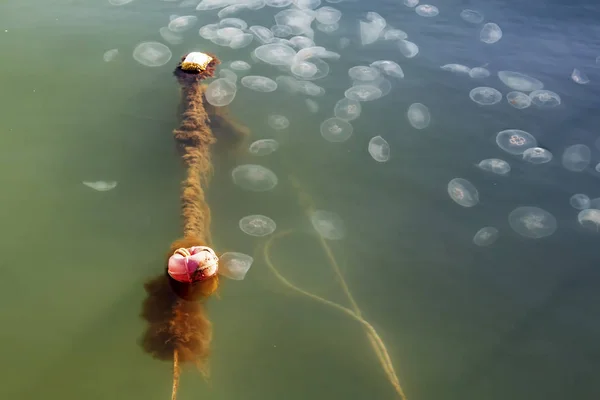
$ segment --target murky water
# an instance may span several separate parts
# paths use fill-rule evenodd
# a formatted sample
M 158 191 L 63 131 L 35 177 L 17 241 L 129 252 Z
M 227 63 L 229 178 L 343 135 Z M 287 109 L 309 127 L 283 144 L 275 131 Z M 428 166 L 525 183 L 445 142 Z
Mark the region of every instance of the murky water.
M 270 138 L 280 142 L 278 151 L 260 158 L 244 150 L 216 149 L 209 199 L 213 215 L 213 235 L 218 251 L 239 251 L 255 256 L 255 262 L 244 281 L 226 281 L 208 307 L 214 330 L 210 383 L 191 368 L 182 375 L 179 399 L 397 399 L 359 323 L 338 310 L 290 291 L 268 270 L 263 254 L 266 238 L 244 235 L 237 223 L 245 215 L 264 214 L 277 222 L 277 232 L 294 231 L 273 244 L 272 260 L 284 275 L 304 289 L 349 307 L 331 264 L 304 210 L 307 196 L 317 208 L 336 212 L 346 222 L 345 240 L 328 242 L 362 314 L 379 331 L 409 399 L 593 399 L 600 390 L 596 377 L 600 307 L 597 234 L 580 226 L 568 199 L 576 192 L 598 197 L 600 151 L 593 145 L 598 136 L 598 20 L 600 8 L 591 2 L 569 6 L 556 2 L 509 3 L 455 0 L 435 3 L 440 15 L 425 19 L 398 1 L 327 3 L 343 12 L 339 30 L 329 34 L 315 30 L 315 43 L 342 54 L 340 60 L 328 60 L 331 70 L 326 78 L 316 81 L 327 93 L 315 98 L 320 111 L 311 114 L 302 95 L 254 92 L 238 84 L 238 91 L 231 112 L 252 130 L 252 140 Z M 1 234 L 0 301 L 2 377 L 0 397 L 24 399 L 168 399 L 171 389 L 171 366 L 146 356 L 137 343 L 145 325 L 138 315 L 144 298 L 143 282 L 161 272 L 168 244 L 180 235 L 179 192 L 183 170 L 170 134 L 178 123 L 179 88 L 171 73 L 178 57 L 194 49 L 215 53 L 225 62 L 241 59 L 252 64 L 252 74 L 274 78 L 284 73 L 249 57 L 257 43 L 234 51 L 198 37 L 199 27 L 218 21 L 217 11 L 195 11 L 196 2 L 135 1 L 119 7 L 105 0 L 0 3 L 0 124 Z M 393 80 L 390 95 L 364 104 L 349 140 L 337 144 L 324 140 L 318 129 L 351 84 L 347 69 L 384 59 L 400 63 L 406 77 Z M 498 79 L 497 71 L 517 71 L 533 76 L 562 97 L 560 107 L 515 109 L 505 99 L 493 106 L 479 106 L 468 97 L 472 88 L 489 85 L 506 96 L 511 90 Z M 162 41 L 159 31 L 173 14 L 199 17 L 180 45 L 169 45 L 174 57 L 163 67 L 149 68 L 134 61 L 132 51 L 141 41 Z M 360 46 L 357 21 L 374 10 L 420 47 L 418 56 L 405 59 L 392 40 Z M 506 129 L 524 129 L 555 156 L 550 163 L 533 165 L 498 148 L 495 134 Z M 556 217 L 558 228 L 553 235 L 537 240 L 520 236 L 509 226 L 508 215 L 519 206 L 539 206 Z M 232 184 L 231 169 L 245 163 L 261 164 L 277 173 L 280 184 L 269 192 L 247 192 Z M 481 25 L 468 24 L 459 17 L 464 8 L 476 9 L 502 28 L 503 37 L 492 45 L 479 41 Z M 469 180 L 478 190 L 480 203 L 464 208 L 448 197 L 447 183 L 457 177 Z M 560 162 L 565 147 L 585 143 L 592 151 L 590 165 L 581 172 L 569 171 Z M 405 115 L 412 103 L 426 104 L 432 117 L 428 128 L 416 130 Z M 391 145 L 390 161 L 377 163 L 366 150 L 370 139 L 379 134 Z M 276 8 L 234 14 L 252 25 L 273 26 Z M 454 63 L 490 69 L 490 77 L 478 79 L 440 69 L 442 65 Z M 480 170 L 475 164 L 490 157 L 509 161 L 511 173 L 505 177 Z M 476 247 L 472 236 L 485 225 L 499 229 L 499 239 L 489 247 Z M 98 193 L 81 182 L 117 180 L 116 189 Z M 286 115 L 291 126 L 277 132 L 267 122 L 270 114 Z M 574 67 L 586 73 L 591 82 L 581 86 L 569 78 Z M 103 62 L 103 53 L 116 48 L 120 51 L 112 62 Z M 340 49 L 340 38 L 349 38 L 350 46 Z

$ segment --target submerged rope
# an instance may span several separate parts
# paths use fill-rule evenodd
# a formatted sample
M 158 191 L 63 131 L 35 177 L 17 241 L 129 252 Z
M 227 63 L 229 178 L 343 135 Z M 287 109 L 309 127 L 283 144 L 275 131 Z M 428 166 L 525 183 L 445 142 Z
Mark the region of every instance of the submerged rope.
M 175 349 L 173 353 L 173 378 L 172 389 L 171 400 L 176 400 L 177 398 L 177 394 L 179 385 L 180 371 L 179 362 L 178 351 Z
M 394 388 L 401 400 L 406 400 L 406 396 L 397 376 L 392 362 L 386 347 L 384 343 L 373 326 L 362 317 L 362 313 L 349 288 L 339 266 L 332 249 L 323 237 L 319 235 L 319 241 L 332 268 L 336 275 L 344 293 L 350 304 L 352 309 L 348 308 L 300 288 L 292 283 L 281 274 L 273 262 L 271 256 L 271 249 L 275 241 L 290 235 L 294 232 L 289 230 L 271 236 L 264 245 L 263 254 L 266 263 L 269 268 L 274 274 L 284 285 L 297 292 L 314 300 L 338 310 L 344 313 L 360 323 L 366 331 L 370 344 L 374 351 L 388 379 Z M 298 181 L 294 177 L 290 176 L 291 184 L 295 187 L 299 194 L 299 202 L 308 217 L 315 209 L 312 200 L 302 189 Z

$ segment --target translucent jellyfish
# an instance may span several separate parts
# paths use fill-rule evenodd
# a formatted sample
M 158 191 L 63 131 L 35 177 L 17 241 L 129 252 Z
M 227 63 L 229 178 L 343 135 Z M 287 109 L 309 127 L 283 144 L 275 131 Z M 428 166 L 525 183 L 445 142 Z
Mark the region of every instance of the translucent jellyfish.
M 342 13 L 338 10 L 332 7 L 325 6 L 316 10 L 315 16 L 316 20 L 322 24 L 333 24 L 337 23 L 341 19 Z
M 522 92 L 516 91 L 512 91 L 507 94 L 506 97 L 509 104 L 513 107 L 519 109 L 523 109 L 529 107 L 531 104 L 531 98 L 526 94 Z
M 314 64 L 310 62 L 306 61 L 302 61 L 293 64 L 291 68 L 291 72 L 296 76 L 303 79 L 312 78 L 318 71 L 318 67 Z
M 117 181 L 83 181 L 82 183 L 86 186 L 91 188 L 97 191 L 102 191 L 100 192 L 108 191 L 114 189 L 118 185 Z
M 319 110 L 319 106 L 317 102 L 311 99 L 305 99 L 305 103 L 308 109 L 311 113 L 317 113 Z
M 408 119 L 410 123 L 414 128 L 419 129 L 424 129 L 429 125 L 431 117 L 430 116 L 429 109 L 424 105 L 420 103 L 414 103 L 408 108 L 407 115 Z
M 181 16 L 174 19 L 168 24 L 168 29 L 175 33 L 180 33 L 185 31 L 189 29 L 197 22 L 198 18 L 192 15 L 186 16 Z
M 270 218 L 266 216 L 262 215 L 249 215 L 240 219 L 239 224 L 240 229 L 245 233 L 251 236 L 255 236 L 259 237 L 266 236 L 273 233 L 276 229 L 276 223 Z
M 321 3 L 321 0 L 294 0 L 294 2 L 295 6 L 301 9 L 308 9 L 313 10 L 318 7 Z
M 257 26 L 251 26 L 249 29 L 250 32 L 254 34 L 259 41 L 260 42 L 264 44 L 267 44 L 273 41 L 274 36 L 272 31 L 264 26 L 260 26 L 256 25 Z
M 460 17 L 465 21 L 474 24 L 479 24 L 484 21 L 484 16 L 480 12 L 473 10 L 469 9 L 465 9 L 460 13 Z
M 217 14 L 218 18 L 225 18 L 235 14 L 245 9 L 250 8 L 245 4 L 232 4 L 220 10 Z M 196 0 L 192 0 L 190 1 L 194 1 Z
M 401 54 L 407 58 L 412 58 L 416 56 L 419 52 L 419 50 L 418 46 L 414 43 L 410 41 L 406 40 L 398 40 L 397 43 Z
M 511 154 L 518 155 L 523 154 L 528 149 L 537 146 L 537 141 L 534 136 L 524 131 L 516 129 L 507 129 L 509 130 L 504 130 L 498 133 L 496 137 L 496 142 L 499 147 Z
M 162 27 L 159 29 L 159 33 L 163 39 L 165 41 L 170 44 L 177 45 L 182 43 L 183 42 L 183 38 L 180 34 L 172 32 L 168 27 Z
M 352 125 L 348 122 L 337 117 L 333 117 L 326 120 L 321 124 L 320 129 L 321 134 L 324 139 L 330 142 L 343 142 L 349 139 L 353 133 L 353 129 Z
M 232 38 L 230 44 L 229 42 L 229 47 L 233 49 L 239 49 L 247 46 L 251 43 L 254 38 L 255 37 L 251 34 L 247 33 L 243 33 Z
M 263 45 L 255 49 L 254 53 L 258 59 L 266 63 L 273 65 L 291 65 L 297 52 L 291 47 L 283 44 L 275 43 Z
M 420 16 L 427 17 L 433 17 L 438 15 L 439 11 L 437 7 L 430 5 L 429 5 L 423 4 L 425 5 L 420 5 L 415 8 L 415 12 Z
M 390 157 L 390 147 L 388 143 L 385 139 L 380 136 L 375 136 L 369 141 L 368 148 L 369 153 L 375 161 L 380 162 L 387 162 Z
M 367 22 L 363 21 L 359 21 L 360 36 L 362 45 L 366 45 L 371 44 L 378 40 L 383 30 L 387 24 L 386 20 L 380 15 L 374 12 L 369 12 L 366 16 Z
M 219 257 L 219 274 L 233 280 L 243 280 L 250 268 L 254 260 L 253 257 L 243 253 L 235 252 L 226 252 Z
M 119 50 L 117 49 L 112 49 L 107 51 L 106 51 L 103 56 L 103 60 L 106 62 L 110 62 L 114 60 L 117 56 L 119 52 Z
M 346 90 L 344 94 L 346 98 L 353 100 L 362 101 L 372 101 L 377 99 L 381 97 L 383 93 L 382 93 L 381 89 L 376 86 L 370 85 L 356 85 Z
M 493 227 L 484 227 L 475 234 L 473 238 L 473 243 L 478 246 L 483 247 L 488 246 L 492 244 L 497 240 L 499 236 L 499 232 L 497 228 Z
M 270 7 L 277 8 L 282 8 L 287 7 L 293 3 L 293 0 L 265 0 L 265 4 Z
M 542 82 L 534 78 L 524 74 L 518 72 L 510 71 L 500 71 L 497 73 L 500 80 L 507 86 L 512 89 L 517 91 L 528 92 L 539 90 L 543 88 L 544 86 Z
M 396 62 L 387 60 L 380 60 L 374 62 L 370 64 L 370 67 L 376 68 L 380 71 L 389 76 L 395 77 L 400 79 L 404 78 L 404 73 L 402 69 Z
M 219 23 L 219 27 L 233 27 L 237 28 L 241 30 L 245 30 L 248 28 L 248 24 L 243 20 L 239 18 L 223 18 Z
M 276 140 L 270 139 L 261 139 L 252 143 L 249 147 L 249 152 L 254 155 L 259 156 L 264 156 L 270 154 L 274 152 L 279 148 L 279 144 Z
M 244 189 L 258 192 L 267 191 L 272 189 L 278 184 L 278 177 L 270 170 L 260 165 L 248 164 L 241 165 L 233 169 L 232 174 L 233 182 Z
M 380 77 L 380 72 L 375 68 L 364 66 L 354 66 L 349 69 L 348 73 L 351 79 L 363 81 L 372 81 Z
M 284 38 L 292 35 L 292 28 L 286 25 L 275 25 L 271 27 L 271 31 L 272 31 L 274 36 L 277 37 Z
M 417 6 L 419 4 L 419 0 L 404 0 L 403 4 L 407 6 L 408 7 L 412 7 L 410 8 Z
M 471 70 L 472 69 L 466 66 L 465 65 L 452 63 L 453 64 L 447 64 L 440 67 L 441 69 L 455 73 L 469 75 Z
M 207 88 L 205 92 L 205 97 L 208 103 L 214 106 L 224 106 L 230 104 L 234 99 L 236 95 L 237 89 L 236 84 L 227 79 L 223 78 L 219 78 L 210 83 Z
M 483 27 L 480 33 L 480 40 L 485 43 L 490 44 L 495 43 L 501 39 L 503 34 L 501 28 L 497 24 L 493 23 L 486 23 Z
M 511 169 L 510 165 L 506 161 L 499 159 L 491 158 L 493 159 L 485 159 L 479 162 L 478 167 L 483 170 L 497 174 L 505 176 L 509 174 Z
M 157 42 L 142 42 L 136 46 L 133 52 L 133 58 L 141 64 L 150 67 L 158 67 L 166 64 L 171 59 L 172 55 L 171 50 L 164 44 Z
M 509 215 L 509 223 L 513 230 L 514 230 L 521 235 L 530 238 L 541 238 L 552 235 L 557 230 L 557 222 L 554 216 L 541 208 L 529 206 L 515 208 Z
M 289 119 L 282 115 L 278 115 L 272 114 L 274 115 L 269 115 L 267 121 L 270 127 L 276 130 L 282 130 L 287 128 L 290 124 Z
M 566 148 L 563 154 L 562 159 L 562 164 L 567 170 L 575 172 L 580 172 L 587 168 L 590 163 L 591 159 L 591 151 L 589 147 L 585 145 L 581 144 L 576 144 Z
M 581 226 L 587 229 L 592 230 L 596 232 L 600 232 L 600 210 L 596 209 L 583 209 L 578 215 L 578 220 Z
M 327 34 L 331 34 L 339 29 L 339 23 L 327 24 L 325 24 L 317 23 L 316 28 L 320 31 Z
M 490 76 L 490 73 L 488 69 L 481 67 L 476 67 L 469 70 L 469 76 L 474 79 L 481 79 L 486 78 Z
M 109 3 L 112 5 L 121 6 L 129 3 L 133 1 L 134 0 L 109 0 Z
M 600 172 L 600 163 L 599 163 L 597 164 L 596 164 L 595 168 L 594 168 L 596 172 Z
M 360 116 L 362 108 L 360 102 L 352 99 L 344 98 L 337 102 L 334 108 L 334 115 L 338 118 L 348 121 L 352 121 Z
M 546 149 L 538 147 L 533 147 L 528 149 L 523 152 L 523 159 L 528 162 L 534 164 L 541 164 L 550 162 L 553 158 L 553 154 Z
M 493 88 L 489 87 L 478 87 L 470 90 L 469 96 L 473 101 L 481 105 L 487 106 L 496 104 L 500 102 L 502 98 L 502 94 L 497 90 Z
M 534 90 L 529 96 L 533 104 L 541 108 L 548 108 L 555 107 L 561 104 L 561 100 L 558 94 L 554 92 L 547 90 Z
M 249 75 L 241 78 L 241 84 L 246 87 L 252 90 L 260 92 L 274 92 L 277 88 L 277 83 L 273 80 L 269 78 L 261 76 Z
M 221 69 L 219 72 L 219 76 L 222 78 L 229 80 L 235 84 L 237 82 L 238 76 L 232 71 L 228 69 Z
M 233 70 L 243 71 L 248 70 L 251 68 L 250 64 L 244 61 L 237 60 L 230 63 L 230 68 Z
M 209 40 L 211 40 L 217 37 L 217 30 L 219 29 L 219 25 L 217 24 L 209 24 L 204 26 L 199 29 L 199 35 L 203 38 Z
M 344 49 L 348 47 L 351 43 L 350 39 L 346 37 L 342 37 L 341 39 L 340 37 L 339 43 L 338 45 L 340 49 Z
M 316 210 L 311 213 L 310 218 L 312 225 L 319 235 L 328 240 L 340 240 L 344 238 L 346 234 L 346 230 L 345 225 L 340 216 L 333 212 L 322 210 Z
M 448 184 L 448 193 L 452 200 L 458 204 L 464 207 L 472 207 L 479 203 L 479 195 L 478 191 L 472 183 L 465 179 L 461 178 L 453 178 Z
M 579 84 L 585 84 L 589 83 L 589 79 L 586 74 L 582 72 L 578 69 L 574 69 L 572 72 L 571 77 L 573 81 Z
M 570 198 L 569 202 L 572 207 L 578 210 L 582 210 L 590 208 L 591 205 L 591 201 L 588 195 L 582 194 L 578 193 L 580 194 L 575 194 Z
M 293 9 L 287 9 L 277 13 L 274 17 L 277 25 L 287 25 L 291 27 L 293 35 L 300 35 L 305 33 L 311 31 L 310 26 L 315 17 L 313 13 L 305 12 L 305 10 Z
M 407 33 L 402 30 L 398 29 L 388 29 L 384 31 L 383 36 L 384 40 L 402 40 L 407 38 L 408 37 Z
M 316 46 L 313 40 L 307 37 L 303 36 L 295 36 L 289 39 L 291 44 L 295 47 L 299 49 L 312 47 Z

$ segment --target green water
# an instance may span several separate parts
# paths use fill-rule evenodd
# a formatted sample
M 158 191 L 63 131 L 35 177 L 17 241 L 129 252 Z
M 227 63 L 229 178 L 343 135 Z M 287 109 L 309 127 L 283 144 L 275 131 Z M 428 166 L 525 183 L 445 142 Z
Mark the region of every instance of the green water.
M 297 233 L 276 243 L 273 258 L 283 273 L 303 288 L 340 303 L 349 305 L 287 177 L 294 176 L 318 208 L 335 211 L 347 222 L 347 239 L 330 243 L 357 303 L 382 337 L 409 399 L 562 399 L 569 395 L 587 400 L 600 390 L 595 379 L 598 325 L 591 322 L 597 312 L 595 239 L 589 235 L 573 239 L 567 229 L 576 229 L 576 221 L 558 213 L 567 209 L 570 192 L 557 184 L 557 176 L 537 175 L 533 183 L 518 174 L 512 184 L 483 178 L 472 164 L 501 153 L 482 131 L 495 132 L 507 121 L 524 122 L 525 118 L 479 110 L 467 99 L 462 104 L 438 70 L 430 62 L 431 52 L 409 63 L 382 46 L 366 51 L 346 50 L 322 83 L 328 94 L 316 99 L 321 111 L 309 114 L 302 96 L 253 92 L 240 87 L 230 110 L 252 130 L 252 139 L 273 138 L 281 143 L 280 151 L 259 160 L 242 151 L 222 149 L 214 155 L 215 172 L 209 191 L 216 250 L 252 254 L 256 259 L 244 282 L 223 281 L 219 298 L 210 299 L 207 309 L 214 328 L 210 383 L 191 368 L 182 374 L 179 399 L 243 400 L 262 399 L 397 399 L 359 324 L 338 311 L 291 292 L 276 280 L 265 264 L 262 252 L 265 240 L 242 234 L 237 221 L 248 214 L 265 214 L 277 221 L 278 231 L 292 229 Z M 122 399 L 167 400 L 171 391 L 171 365 L 145 355 L 138 343 L 145 325 L 139 316 L 144 295 L 143 283 L 161 272 L 168 244 L 180 235 L 179 192 L 183 171 L 170 134 L 178 123 L 179 88 L 171 73 L 176 57 L 193 49 L 214 52 L 223 60 L 250 60 L 248 48 L 232 52 L 197 37 L 197 27 L 216 21 L 215 13 L 201 13 L 166 2 L 137 0 L 124 7 L 113 7 L 104 0 L 4 1 L 0 4 L 0 143 L 1 219 L 0 310 L 1 399 Z M 340 144 L 325 142 L 318 129 L 348 85 L 347 68 L 385 58 L 401 61 L 408 79 L 379 103 L 364 104 L 350 141 Z M 132 49 L 143 40 L 161 40 L 158 31 L 172 14 L 195 14 L 200 20 L 181 45 L 169 46 L 175 56 L 165 67 L 147 68 L 132 60 Z M 508 228 L 507 213 L 520 204 L 548 204 L 566 230 L 544 241 L 526 241 Z M 266 193 L 245 192 L 231 182 L 230 170 L 243 163 L 258 163 L 272 169 L 279 177 L 278 187 Z M 340 36 L 351 36 L 361 11 L 386 11 L 419 32 L 394 2 L 339 4 L 348 22 L 335 37 L 318 36 L 317 43 L 335 50 Z M 473 179 L 489 196 L 473 210 L 461 209 L 446 196 L 446 183 L 457 175 Z M 413 101 L 428 104 L 434 114 L 431 128 L 415 134 L 403 114 Z M 376 164 L 365 150 L 374 135 L 383 135 L 393 148 L 390 163 Z M 470 239 L 480 227 L 495 224 L 503 236 L 494 248 L 475 248 Z M 268 127 L 267 116 L 273 112 L 289 117 L 291 127 L 279 133 Z M 114 191 L 96 192 L 81 184 L 85 180 L 118 180 Z M 524 125 L 547 127 L 568 114 L 563 111 Z M 238 17 L 268 26 L 273 11 L 260 10 L 259 15 Z M 282 73 L 258 63 L 252 73 L 274 77 Z M 121 52 L 113 62 L 104 63 L 102 53 L 116 47 Z M 455 37 L 440 52 L 462 47 Z M 448 12 L 459 13 L 459 1 Z

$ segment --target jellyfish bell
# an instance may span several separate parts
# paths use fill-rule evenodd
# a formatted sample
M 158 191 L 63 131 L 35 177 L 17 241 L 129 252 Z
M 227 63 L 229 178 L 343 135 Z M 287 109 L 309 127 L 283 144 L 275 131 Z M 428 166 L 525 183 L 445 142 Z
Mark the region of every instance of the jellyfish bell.
M 337 102 L 334 108 L 334 115 L 339 118 L 347 121 L 351 121 L 359 117 L 362 109 L 361 104 L 358 100 L 344 98 Z
M 499 159 L 492 158 L 490 159 L 485 159 L 479 162 L 477 165 L 482 170 L 505 176 L 509 174 L 511 169 L 509 163 L 503 160 Z
M 507 86 L 512 89 L 516 91 L 526 92 L 530 92 L 543 89 L 544 85 L 542 82 L 537 79 L 521 73 L 512 71 L 499 71 L 497 74 L 500 80 Z
M 219 269 L 219 274 L 233 280 L 243 280 L 248 272 L 254 261 L 253 257 L 243 253 L 237 252 L 226 252 L 220 256 L 219 261 L 220 268 Z
M 488 246 L 492 244 L 497 240 L 499 236 L 499 232 L 497 228 L 493 227 L 484 227 L 479 230 L 474 236 L 472 241 L 476 245 L 482 247 Z
M 595 232 L 600 232 L 600 210 L 596 209 L 585 209 L 580 211 L 578 215 L 578 221 L 582 227 L 591 230 Z
M 479 195 L 478 191 L 472 183 L 465 179 L 461 178 L 453 178 L 448 184 L 447 190 L 449 195 L 453 201 L 460 205 L 464 207 L 472 207 L 479 203 Z
M 251 69 L 251 65 L 248 63 L 244 61 L 238 60 L 234 61 L 233 60 L 230 64 L 230 68 L 233 70 L 241 71 L 245 71 Z
M 210 83 L 206 89 L 204 93 L 206 99 L 208 103 L 216 107 L 224 106 L 230 104 L 234 99 L 236 95 L 237 91 L 236 83 L 229 79 L 223 78 L 219 78 Z
M 218 271 L 219 264 L 219 260 L 216 254 L 211 248 L 204 246 L 194 246 L 190 248 L 178 248 L 169 258 L 167 268 L 168 275 L 176 281 L 184 283 L 191 283 L 208 279 L 216 275 Z
M 276 225 L 275 221 L 268 217 L 264 215 L 249 215 L 244 217 L 239 220 L 239 226 L 242 231 L 247 234 L 251 236 L 261 237 L 269 235 L 273 233 L 276 229 Z
M 402 55 L 407 58 L 412 58 L 416 56 L 419 52 L 419 47 L 414 43 L 410 41 L 406 40 L 403 40 L 405 39 L 397 41 L 397 43 L 398 47 Z
M 185 31 L 189 29 L 197 22 L 198 18 L 192 15 L 182 16 L 175 18 L 171 20 L 167 27 L 171 32 L 176 33 L 180 33 Z
M 531 104 L 531 98 L 526 94 L 522 92 L 516 91 L 510 91 L 506 96 L 508 103 L 513 107 L 517 109 L 521 109 L 528 108 Z
M 136 46 L 133 52 L 133 58 L 141 64 L 150 67 L 158 67 L 166 64 L 172 58 L 172 51 L 165 45 L 158 42 L 142 42 Z
M 496 104 L 500 102 L 502 98 L 502 94 L 497 90 L 493 88 L 489 87 L 478 87 L 471 90 L 469 94 L 470 99 L 480 105 L 488 106 Z
M 460 13 L 460 17 L 465 21 L 472 24 L 479 24 L 484 21 L 484 16 L 480 12 L 473 10 L 469 9 L 465 9 Z
M 276 130 L 280 130 L 285 129 L 290 125 L 288 118 L 282 115 L 272 114 L 273 115 L 269 115 L 267 119 L 268 125 L 272 128 Z
M 264 156 L 270 154 L 274 152 L 279 148 L 279 144 L 276 140 L 272 139 L 261 139 L 253 142 L 249 147 L 249 152 L 254 155 L 259 156 Z
M 322 137 L 326 140 L 330 142 L 343 142 L 347 140 L 352 136 L 353 130 L 352 125 L 348 122 L 342 119 L 335 117 L 325 120 L 320 126 L 320 130 Z
M 537 207 L 527 206 L 515 208 L 509 215 L 509 223 L 514 231 L 523 236 L 536 239 L 546 237 L 551 235 L 557 230 L 557 223 L 556 219 L 552 214 L 545 210 Z
M 83 181 L 82 183 L 86 186 L 94 190 L 102 192 L 107 191 L 109 191 L 115 189 L 118 183 L 117 181 Z
M 548 90 L 535 90 L 528 95 L 531 99 L 532 103 L 538 107 L 543 108 L 552 108 L 557 106 L 561 104 L 561 100 L 560 96 L 556 93 Z
M 553 154 L 549 150 L 539 147 L 533 147 L 528 149 L 523 152 L 523 160 L 533 164 L 542 164 L 550 162 L 553 158 Z
M 498 42 L 502 38 L 503 34 L 501 28 L 497 24 L 493 23 L 486 23 L 480 32 L 480 41 L 481 41 L 487 44 L 492 44 Z
M 376 68 L 365 66 L 354 66 L 349 69 L 348 73 L 351 79 L 366 82 L 373 81 L 380 77 L 380 72 Z
M 346 98 L 363 102 L 366 101 L 372 101 L 382 97 L 383 93 L 379 87 L 369 84 L 360 84 L 352 87 L 346 90 L 344 94 Z
M 568 170 L 574 172 L 581 172 L 586 169 L 589 165 L 591 161 L 591 151 L 589 147 L 585 145 L 581 144 L 576 144 L 566 148 L 563 154 L 562 159 L 562 165 Z
M 396 62 L 388 60 L 379 60 L 370 64 L 370 67 L 376 68 L 386 75 L 400 79 L 404 78 L 404 73 L 401 67 Z
M 431 119 L 430 115 L 429 110 L 426 106 L 420 103 L 414 103 L 408 108 L 407 115 L 408 119 L 410 123 L 414 128 L 418 129 L 422 129 L 426 128 L 429 124 Z
M 524 131 L 516 129 L 508 129 L 498 133 L 496 137 L 496 142 L 499 147 L 510 154 L 517 155 L 521 155 L 528 149 L 537 146 L 537 141 L 534 136 Z
M 575 83 L 582 84 L 586 84 L 590 81 L 586 74 L 581 71 L 580 70 L 575 68 L 572 72 L 571 77 L 571 78 Z
M 256 76 L 248 75 L 241 78 L 241 84 L 246 87 L 252 90 L 266 93 L 275 91 L 277 88 L 277 83 L 273 80 L 269 78 L 262 76 Z
M 117 56 L 119 52 L 119 50 L 117 49 L 113 49 L 106 51 L 103 55 L 103 60 L 106 62 L 110 62 L 114 60 Z
M 379 136 L 375 136 L 369 141 L 368 146 L 368 151 L 371 156 L 375 161 L 380 162 L 387 162 L 390 158 L 390 147 L 387 141 L 383 137 Z
M 579 194 L 574 194 L 569 200 L 570 206 L 578 210 L 583 210 L 587 209 L 591 207 L 591 202 L 590 197 L 584 194 L 578 193 Z
M 315 210 L 310 213 L 310 220 L 313 227 L 321 237 L 330 240 L 340 240 L 344 238 L 346 234 L 346 229 L 345 224 L 341 217 L 336 213 L 324 210 Z
M 473 69 L 472 67 L 468 73 L 471 78 L 476 79 L 481 79 L 486 78 L 490 76 L 490 73 L 488 69 L 481 67 L 474 67 Z
M 432 5 L 424 4 L 416 7 L 415 10 L 416 14 L 423 17 L 432 17 L 436 16 L 440 13 L 439 12 L 438 8 Z
M 251 164 L 246 164 L 244 165 L 240 165 L 233 169 L 231 174 L 234 184 L 235 184 L 246 190 L 257 192 L 269 191 L 277 185 L 278 179 L 274 172 L 269 169 L 259 165 Z

